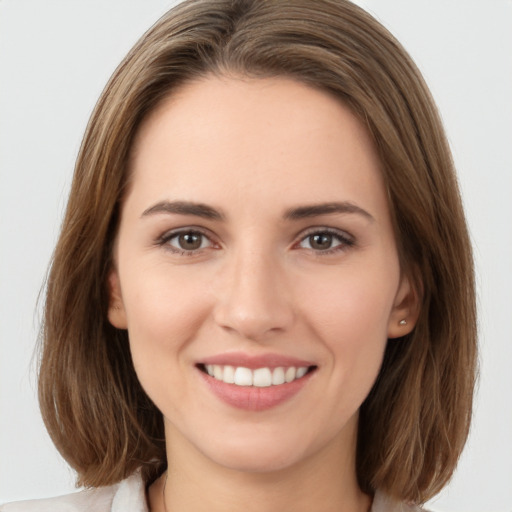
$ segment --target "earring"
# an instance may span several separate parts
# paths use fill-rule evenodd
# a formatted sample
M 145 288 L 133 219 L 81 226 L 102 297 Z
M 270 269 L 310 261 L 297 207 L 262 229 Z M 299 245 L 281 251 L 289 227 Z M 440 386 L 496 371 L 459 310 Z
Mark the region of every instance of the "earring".
M 405 319 L 401 319 L 403 320 L 400 320 L 399 325 L 402 326 L 403 326 L 407 325 L 407 321 Z

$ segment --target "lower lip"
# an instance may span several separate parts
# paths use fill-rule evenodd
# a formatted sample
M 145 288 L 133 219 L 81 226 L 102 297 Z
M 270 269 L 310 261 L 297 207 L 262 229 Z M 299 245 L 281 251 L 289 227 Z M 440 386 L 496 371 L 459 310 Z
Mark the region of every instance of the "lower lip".
M 295 380 L 289 383 L 278 385 L 265 387 L 245 386 L 238 386 L 234 384 L 228 384 L 214 378 L 200 370 L 198 370 L 211 391 L 221 400 L 231 406 L 240 409 L 251 411 L 262 411 L 270 409 L 279 405 L 289 400 L 297 394 L 298 394 L 308 381 L 313 372 L 309 372 L 303 377 Z

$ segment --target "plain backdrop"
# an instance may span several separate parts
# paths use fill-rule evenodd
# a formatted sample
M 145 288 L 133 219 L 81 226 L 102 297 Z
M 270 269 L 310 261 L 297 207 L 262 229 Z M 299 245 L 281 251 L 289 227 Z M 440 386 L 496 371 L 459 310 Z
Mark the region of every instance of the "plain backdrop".
M 173 4 L 168 0 L 0 0 L 0 502 L 56 495 L 74 490 L 74 476 L 55 450 L 41 423 L 36 397 L 36 373 L 33 355 L 41 313 L 36 304 L 59 228 L 75 158 L 89 114 L 110 74 L 139 36 Z M 480 319 L 481 376 L 471 437 L 451 484 L 428 506 L 439 512 L 510 512 L 512 508 L 512 157 L 512 6 L 511 0 L 362 0 L 356 2 L 369 10 L 398 37 L 417 62 L 431 88 L 443 116 L 457 166 L 476 256 Z

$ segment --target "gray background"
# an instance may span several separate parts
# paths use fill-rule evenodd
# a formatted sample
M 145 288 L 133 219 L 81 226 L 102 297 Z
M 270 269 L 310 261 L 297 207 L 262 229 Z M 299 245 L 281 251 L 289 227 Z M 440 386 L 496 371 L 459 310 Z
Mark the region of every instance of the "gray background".
M 0 502 L 56 495 L 73 490 L 73 476 L 52 445 L 41 422 L 37 405 L 33 353 L 40 317 L 36 302 L 58 231 L 75 158 L 89 114 L 109 75 L 138 37 L 173 3 L 162 0 L 0 0 Z M 472 434 L 452 483 L 429 505 L 434 511 L 503 512 L 512 510 L 512 229 L 512 2 L 508 0 L 362 0 L 356 2 L 369 10 L 398 37 L 422 69 L 443 115 L 458 171 L 475 250 L 479 295 L 481 354 L 481 377 Z

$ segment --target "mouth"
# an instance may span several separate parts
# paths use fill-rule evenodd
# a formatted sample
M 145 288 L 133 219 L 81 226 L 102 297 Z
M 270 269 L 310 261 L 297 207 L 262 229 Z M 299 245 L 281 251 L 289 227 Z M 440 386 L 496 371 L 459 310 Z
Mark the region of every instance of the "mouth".
M 265 388 L 285 385 L 301 379 L 315 371 L 317 367 L 315 365 L 307 366 L 288 366 L 249 368 L 242 366 L 225 365 L 215 364 L 205 364 L 199 363 L 196 368 L 216 380 L 224 383 L 242 387 L 248 387 Z
M 281 354 L 268 353 L 262 354 L 249 354 L 241 352 L 232 352 L 215 355 L 199 361 L 195 365 L 199 375 L 206 386 L 216 397 L 229 406 L 239 409 L 255 412 L 268 410 L 290 401 L 297 395 L 301 394 L 301 390 L 308 386 L 312 376 L 317 372 L 318 366 L 309 361 Z

